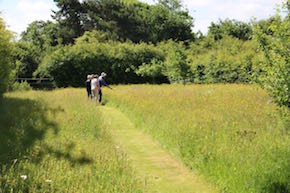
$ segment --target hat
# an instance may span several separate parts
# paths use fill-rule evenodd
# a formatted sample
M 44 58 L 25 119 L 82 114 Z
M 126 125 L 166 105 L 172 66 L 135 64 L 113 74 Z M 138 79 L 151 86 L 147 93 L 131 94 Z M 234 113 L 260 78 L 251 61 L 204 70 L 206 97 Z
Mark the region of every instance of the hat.
M 104 72 L 102 72 L 101 75 L 103 77 L 107 76 L 108 75 Z

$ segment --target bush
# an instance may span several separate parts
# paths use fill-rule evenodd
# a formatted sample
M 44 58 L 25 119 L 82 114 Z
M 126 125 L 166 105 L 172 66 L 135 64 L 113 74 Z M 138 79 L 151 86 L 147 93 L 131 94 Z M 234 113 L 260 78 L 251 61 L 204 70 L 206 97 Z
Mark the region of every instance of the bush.
M 181 43 L 177 43 L 171 40 L 165 42 L 161 42 L 157 47 L 160 51 L 162 51 L 164 55 L 164 59 L 163 60 L 159 60 L 155 58 L 148 64 L 144 64 L 141 66 L 136 70 L 137 74 L 139 74 L 143 76 L 148 76 L 153 77 L 153 82 L 158 77 L 166 77 L 170 83 L 184 83 L 189 82 L 192 75 L 190 68 L 189 62 L 187 60 L 187 56 L 185 46 Z
M 290 85 L 290 56 L 289 52 L 290 44 L 290 13 L 289 15 L 290 10 L 289 6 L 290 2 L 288 0 L 288 14 L 283 20 L 278 14 L 269 27 L 273 33 L 270 35 L 264 33 L 262 27 L 257 25 L 255 29 L 255 36 L 259 44 L 265 55 L 266 60 L 263 64 L 266 72 L 260 79 L 263 87 L 267 89 L 275 102 L 281 106 L 285 106 L 290 107 L 290 93 L 289 89 Z M 285 7 L 286 10 L 286 4 Z
M 206 48 L 200 48 L 201 46 L 192 45 L 188 52 L 191 65 L 191 69 L 193 73 L 194 78 L 194 82 L 201 83 L 245 83 L 256 82 L 258 78 L 263 71 L 261 67 L 261 63 L 264 59 L 261 52 L 258 51 L 256 43 L 253 41 L 243 41 L 236 38 L 226 37 L 221 40 L 214 43 L 210 49 Z
M 25 91 L 32 90 L 32 88 L 29 84 L 29 83 L 25 81 L 20 83 L 18 82 L 14 82 L 11 87 L 12 91 Z
M 9 81 L 9 77 L 11 70 L 11 52 L 12 46 L 10 42 L 11 38 L 12 38 L 12 34 L 5 28 L 5 24 L 1 17 L 0 18 L 0 81 L 0 96 L 6 91 Z
M 86 78 L 87 74 L 95 73 L 99 74 L 103 71 L 107 72 L 108 76 L 108 82 L 119 83 L 143 83 L 149 80 L 149 78 L 145 79 L 135 73 L 135 69 L 144 63 L 149 63 L 154 58 L 162 60 L 164 54 L 152 45 L 143 43 L 139 44 L 125 43 L 114 42 L 102 43 L 98 42 L 88 43 L 80 41 L 73 46 L 69 46 L 63 47 L 50 54 L 45 57 L 37 71 L 40 76 L 52 77 L 58 87 L 73 86 L 83 86 Z

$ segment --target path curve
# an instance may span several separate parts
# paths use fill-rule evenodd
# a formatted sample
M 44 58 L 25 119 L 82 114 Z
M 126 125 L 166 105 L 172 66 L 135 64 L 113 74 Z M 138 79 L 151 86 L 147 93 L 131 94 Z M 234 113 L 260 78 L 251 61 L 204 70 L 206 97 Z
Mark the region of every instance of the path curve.
M 202 179 L 187 168 L 180 162 L 175 159 L 163 149 L 149 136 L 140 130 L 136 129 L 127 117 L 123 113 L 112 107 L 103 106 L 99 108 L 102 113 L 103 119 L 103 127 L 106 127 L 111 134 L 114 142 L 123 150 L 131 161 L 133 167 L 137 174 L 146 184 L 146 192 L 171 193 L 211 193 L 216 192 L 213 187 L 203 181 Z

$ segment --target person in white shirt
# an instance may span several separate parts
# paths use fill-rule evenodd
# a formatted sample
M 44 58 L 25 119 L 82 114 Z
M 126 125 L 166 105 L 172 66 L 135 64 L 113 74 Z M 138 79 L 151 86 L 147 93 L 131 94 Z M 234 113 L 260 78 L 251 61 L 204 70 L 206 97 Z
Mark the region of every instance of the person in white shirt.
M 91 81 L 91 91 L 93 99 L 96 100 L 96 105 L 98 104 L 98 100 L 95 99 L 97 99 L 97 95 L 100 89 L 100 87 L 98 79 L 98 75 L 94 74 L 96 75 L 93 75 L 93 79 Z

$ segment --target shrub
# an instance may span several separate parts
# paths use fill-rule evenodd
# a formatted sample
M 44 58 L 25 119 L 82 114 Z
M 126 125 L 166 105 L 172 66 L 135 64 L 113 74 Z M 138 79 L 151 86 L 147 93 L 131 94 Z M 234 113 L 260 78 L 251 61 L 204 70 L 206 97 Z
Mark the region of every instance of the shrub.
M 32 88 L 29 84 L 29 83 L 25 81 L 20 83 L 18 82 L 14 82 L 11 87 L 12 91 L 25 91 L 32 90 Z
M 5 24 L 2 18 L 0 16 L 0 81 L 0 96 L 6 91 L 9 81 L 9 77 L 11 69 L 11 52 L 12 46 L 10 42 L 11 38 L 12 38 L 12 34 L 5 28 Z
M 114 42 L 102 43 L 96 42 L 88 43 L 80 41 L 76 45 L 63 47 L 50 54 L 45 57 L 37 71 L 40 76 L 45 76 L 52 77 L 56 83 L 56 85 L 60 87 L 69 86 L 83 86 L 87 74 L 95 73 L 99 74 L 103 71 L 107 72 L 108 76 L 108 82 L 119 83 L 137 83 L 144 82 L 148 80 L 143 78 L 135 73 L 135 69 L 144 63 L 149 63 L 154 58 L 161 60 L 163 57 L 163 53 L 152 45 L 143 43 L 139 44 L 125 43 Z
M 264 59 L 261 52 L 258 51 L 256 43 L 253 41 L 243 41 L 236 38 L 226 37 L 221 40 L 213 44 L 211 49 L 205 48 L 200 48 L 200 46 L 191 46 L 188 52 L 191 65 L 191 69 L 193 73 L 194 78 L 194 82 L 201 83 L 245 83 L 256 82 L 261 73 L 263 73 L 261 66 L 261 63 Z
M 170 83 L 174 83 L 183 82 L 181 83 L 189 82 L 191 75 L 190 66 L 187 60 L 187 56 L 185 46 L 181 43 L 177 43 L 171 40 L 170 41 L 162 42 L 157 46 L 158 49 L 163 52 L 164 56 L 164 60 L 159 60 L 155 58 L 148 64 L 144 64 L 141 66 L 136 70 L 137 74 L 141 74 L 143 76 L 148 76 L 153 77 L 153 83 L 156 77 L 166 77 L 166 79 L 168 79 Z
M 290 56 L 289 52 L 290 44 L 290 15 L 289 0 L 288 3 L 288 14 L 283 20 L 279 14 L 278 14 L 269 27 L 273 33 L 269 35 L 263 32 L 261 26 L 257 25 L 255 29 L 255 37 L 264 53 L 266 59 L 262 66 L 265 68 L 266 73 L 262 76 L 260 78 L 263 87 L 267 89 L 274 100 L 278 105 L 290 107 L 290 93 L 289 89 L 290 85 Z M 286 4 L 285 7 L 286 10 Z

